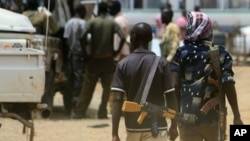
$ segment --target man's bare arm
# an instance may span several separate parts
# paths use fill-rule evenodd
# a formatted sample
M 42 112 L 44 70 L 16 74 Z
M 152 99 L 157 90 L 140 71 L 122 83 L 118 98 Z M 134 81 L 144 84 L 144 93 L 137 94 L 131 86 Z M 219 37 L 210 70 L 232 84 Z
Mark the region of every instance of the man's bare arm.
M 120 139 L 119 140 L 119 136 L 118 132 L 120 119 L 122 111 L 122 109 L 121 111 L 122 107 L 124 95 L 122 92 L 114 92 L 114 97 L 115 95 L 114 102 L 112 113 L 112 135 L 113 139 L 111 140 L 115 141 L 119 141 Z
M 116 57 L 118 55 L 122 48 L 125 42 L 125 37 L 121 29 L 120 28 L 117 32 L 117 33 L 121 40 L 120 39 L 119 47 L 117 51 L 114 51 L 114 56 Z
M 241 119 L 238 105 L 237 96 L 237 95 L 234 83 L 223 83 L 223 87 L 224 91 L 226 94 L 227 98 L 232 110 L 234 117 L 234 124 L 243 124 L 242 120 Z

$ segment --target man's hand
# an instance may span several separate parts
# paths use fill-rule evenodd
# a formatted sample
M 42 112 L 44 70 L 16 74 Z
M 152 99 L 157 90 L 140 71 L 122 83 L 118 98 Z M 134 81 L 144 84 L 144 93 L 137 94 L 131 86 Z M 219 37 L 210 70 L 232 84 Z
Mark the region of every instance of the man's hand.
M 178 135 L 177 125 L 175 122 L 173 125 L 173 121 L 169 129 L 169 140 L 171 141 L 173 141 L 178 137 L 179 133 Z
M 120 140 L 119 136 L 113 136 L 112 141 L 120 141 Z

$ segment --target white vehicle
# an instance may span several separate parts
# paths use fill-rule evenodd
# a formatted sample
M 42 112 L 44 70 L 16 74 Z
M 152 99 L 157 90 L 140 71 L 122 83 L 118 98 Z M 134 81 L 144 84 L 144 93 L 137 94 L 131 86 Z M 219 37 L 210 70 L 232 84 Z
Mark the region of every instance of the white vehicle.
M 34 33 L 35 29 L 32 25 L 27 17 L 4 9 L 0 9 L 0 19 L 2 19 L 0 23 L 0 79 L 1 77 L 0 86 L 0 117 L 6 118 L 10 118 L 15 119 L 21 122 L 24 126 L 31 129 L 30 137 L 30 141 L 33 141 L 34 131 L 33 118 L 32 113 L 35 111 L 39 111 L 47 116 L 45 111 L 42 110 L 46 108 L 46 104 L 41 104 L 41 98 L 44 92 L 45 82 L 45 54 L 44 50 L 34 48 L 32 43 L 35 39 Z

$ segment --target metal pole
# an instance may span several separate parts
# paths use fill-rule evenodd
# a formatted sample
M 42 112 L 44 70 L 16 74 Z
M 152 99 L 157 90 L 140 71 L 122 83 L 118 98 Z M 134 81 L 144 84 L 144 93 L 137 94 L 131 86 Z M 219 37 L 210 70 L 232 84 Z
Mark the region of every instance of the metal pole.
M 47 18 L 46 23 L 46 29 L 45 42 L 45 52 L 47 50 L 47 46 L 48 32 L 49 21 L 49 17 L 47 14 L 46 20 Z M 48 0 L 48 9 L 47 10 L 51 9 L 50 8 L 50 0 Z

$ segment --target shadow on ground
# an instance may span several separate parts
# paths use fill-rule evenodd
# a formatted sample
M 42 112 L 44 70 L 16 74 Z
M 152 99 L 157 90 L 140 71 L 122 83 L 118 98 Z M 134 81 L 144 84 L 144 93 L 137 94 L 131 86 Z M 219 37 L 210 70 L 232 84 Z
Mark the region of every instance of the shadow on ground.
M 71 113 L 67 113 L 64 108 L 63 106 L 59 105 L 55 106 L 54 105 L 50 118 L 48 119 L 55 120 L 69 120 L 71 119 L 70 114 Z M 86 114 L 87 114 L 88 118 L 91 119 L 96 119 L 97 117 L 97 109 L 89 108 Z

